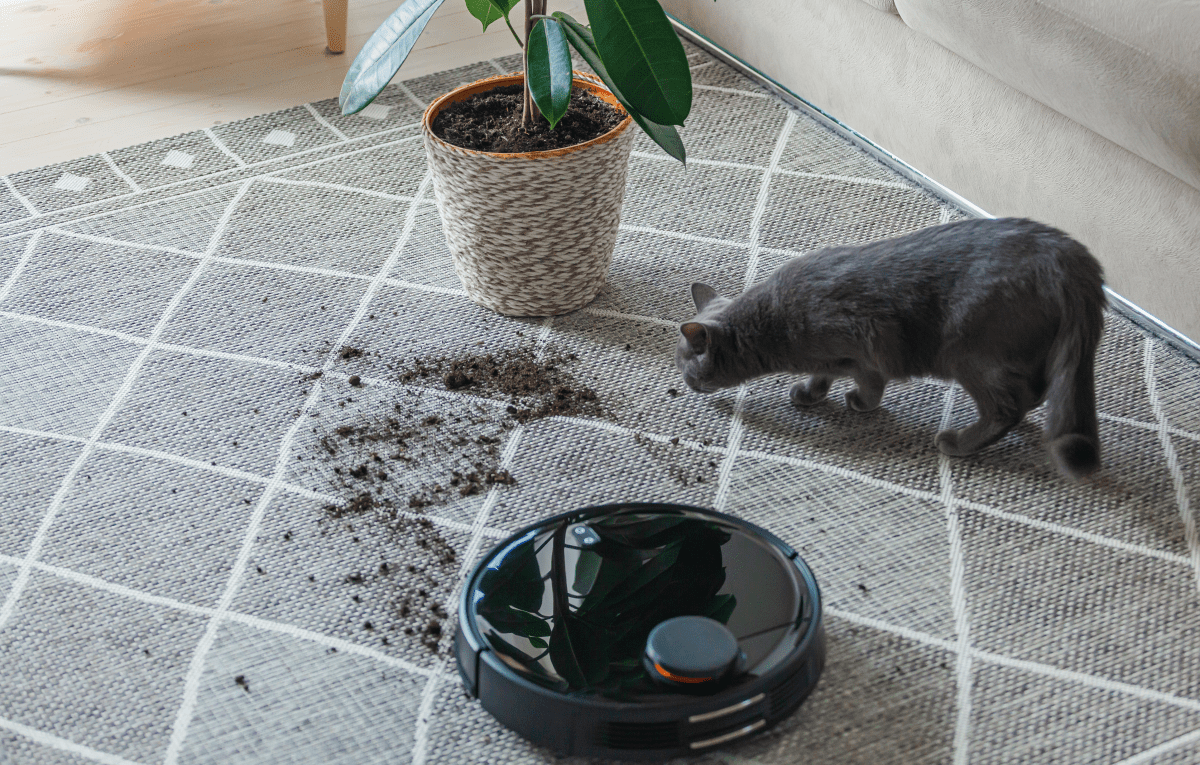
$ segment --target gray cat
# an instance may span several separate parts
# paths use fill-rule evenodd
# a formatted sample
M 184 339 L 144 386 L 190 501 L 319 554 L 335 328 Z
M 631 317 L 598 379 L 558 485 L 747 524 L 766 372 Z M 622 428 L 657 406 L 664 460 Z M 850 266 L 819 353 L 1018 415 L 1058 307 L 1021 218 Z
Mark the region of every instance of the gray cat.
M 696 282 L 691 289 L 698 315 L 682 326 L 675 364 L 692 390 L 711 393 L 769 373 L 810 374 L 790 387 L 791 402 L 807 407 L 825 399 L 833 379 L 852 376 L 857 386 L 844 396 L 849 407 L 864 412 L 878 408 L 888 382 L 922 375 L 957 381 L 975 401 L 979 420 L 964 429 L 939 431 L 934 443 L 949 456 L 967 456 L 997 441 L 1043 401 L 1050 401 L 1045 429 L 1050 453 L 1060 472 L 1076 480 L 1100 468 L 1100 452 L 1094 385 L 1094 355 L 1102 333 L 1105 298 L 1101 266 L 1083 245 L 1056 229 L 1025 219 L 980 219 L 930 227 L 905 236 L 862 245 L 826 248 L 791 260 L 734 300 L 721 297 L 709 286 Z

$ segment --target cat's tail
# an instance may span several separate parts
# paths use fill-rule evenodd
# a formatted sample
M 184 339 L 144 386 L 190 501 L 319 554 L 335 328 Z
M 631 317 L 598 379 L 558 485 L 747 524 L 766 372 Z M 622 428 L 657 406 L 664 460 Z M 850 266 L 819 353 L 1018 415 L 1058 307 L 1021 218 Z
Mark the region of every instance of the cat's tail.
M 1094 377 L 1095 354 L 1103 329 L 1103 312 L 1106 301 L 1101 268 L 1082 244 L 1072 241 L 1063 256 L 1065 277 L 1062 297 L 1063 313 L 1061 323 L 1048 357 L 1048 409 L 1046 433 L 1050 454 L 1060 472 L 1076 481 L 1100 469 L 1100 448 Z

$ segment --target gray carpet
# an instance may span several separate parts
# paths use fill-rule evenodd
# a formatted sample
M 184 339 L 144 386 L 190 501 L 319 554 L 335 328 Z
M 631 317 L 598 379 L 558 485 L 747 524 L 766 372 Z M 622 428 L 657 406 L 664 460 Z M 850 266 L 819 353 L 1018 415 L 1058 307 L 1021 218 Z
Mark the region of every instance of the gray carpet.
M 530 763 L 555 759 L 497 726 L 460 688 L 448 648 L 454 617 L 442 618 L 466 569 L 500 537 L 543 516 L 599 501 L 666 500 L 714 507 L 763 525 L 803 552 L 825 594 L 830 658 L 819 687 L 798 713 L 764 736 L 701 758 L 702 763 L 1200 763 L 1200 555 L 1194 518 L 1200 487 L 1200 368 L 1114 314 L 1097 360 L 1106 468 L 1097 480 L 1073 487 L 1056 477 L 1039 445 L 1040 411 L 996 446 L 971 459 L 941 458 L 931 443 L 936 429 L 972 417 L 967 396 L 942 382 L 917 381 L 889 390 L 882 410 L 864 416 L 832 402 L 803 412 L 788 405 L 784 378 L 709 397 L 685 393 L 671 365 L 677 322 L 689 317 L 686 284 L 700 278 L 734 294 L 788 259 L 825 244 L 867 241 L 963 216 L 692 47 L 698 97 L 684 137 L 692 159 L 685 171 L 640 137 L 632 162 L 622 231 L 608 285 L 590 308 L 549 322 L 498 318 L 464 298 L 442 239 L 416 124 L 424 103 L 453 85 L 517 66 L 510 59 L 395 84 L 362 116 L 340 117 L 332 100 L 7 177 L 0 186 L 0 763 Z M 596 393 L 607 414 L 512 421 L 505 396 L 447 392 L 438 376 L 399 378 L 414 360 L 508 347 L 564 357 L 563 369 Z M 376 511 L 353 514 L 354 470 L 380 445 L 340 434 L 378 432 L 427 423 L 420 459 L 375 482 Z M 473 458 L 450 447 L 470 441 L 517 480 L 474 494 L 440 493 L 425 507 L 404 502 Z

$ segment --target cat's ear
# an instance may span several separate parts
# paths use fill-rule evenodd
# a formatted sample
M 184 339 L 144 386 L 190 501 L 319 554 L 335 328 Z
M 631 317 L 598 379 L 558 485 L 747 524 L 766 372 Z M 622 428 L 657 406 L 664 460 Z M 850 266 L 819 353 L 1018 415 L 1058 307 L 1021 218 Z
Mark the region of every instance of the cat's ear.
M 706 326 L 698 322 L 690 322 L 682 324 L 680 328 L 682 334 L 686 339 L 692 351 L 697 355 L 703 354 L 707 350 L 709 343 L 709 333 Z
M 697 311 L 702 311 L 708 303 L 719 295 L 711 286 L 699 282 L 691 284 L 691 292 L 695 306 Z

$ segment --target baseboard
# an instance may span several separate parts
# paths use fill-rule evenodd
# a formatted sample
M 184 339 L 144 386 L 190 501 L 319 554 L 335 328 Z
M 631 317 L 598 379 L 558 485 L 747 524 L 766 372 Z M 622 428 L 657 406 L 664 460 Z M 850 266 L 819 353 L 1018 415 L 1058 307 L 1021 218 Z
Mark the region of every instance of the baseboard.
M 995 217 L 978 206 L 910 165 L 802 97 L 794 93 L 756 68 L 730 53 L 705 36 L 668 14 L 679 35 L 767 89 L 794 108 L 812 118 L 894 171 L 947 203 L 974 217 L 987 218 Z M 1117 313 L 1129 319 L 1138 326 L 1190 360 L 1200 364 L 1200 345 L 1151 314 L 1106 286 L 1110 307 Z

